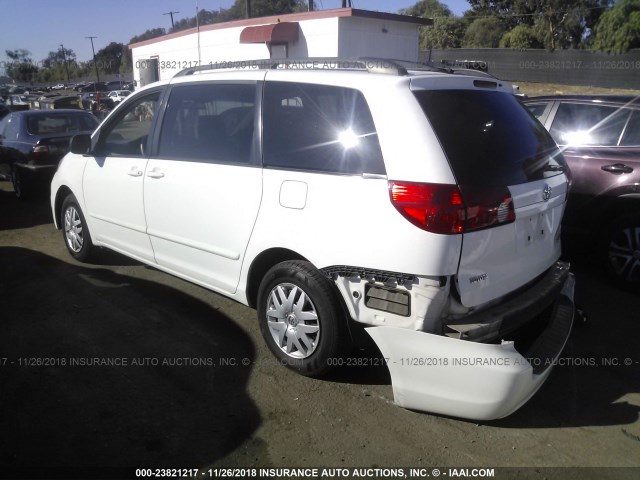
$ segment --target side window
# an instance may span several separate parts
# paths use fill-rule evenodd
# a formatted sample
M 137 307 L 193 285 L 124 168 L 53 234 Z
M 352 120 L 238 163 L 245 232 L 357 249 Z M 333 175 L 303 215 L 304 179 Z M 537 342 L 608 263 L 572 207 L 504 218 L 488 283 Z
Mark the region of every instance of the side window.
M 0 136 L 2 136 L 6 137 L 6 135 L 5 131 L 9 121 L 10 116 L 8 115 L 1 120 L 0 121 Z
M 11 115 L 6 118 L 7 122 L 5 127 L 4 134 L 6 140 L 12 140 L 14 141 L 18 139 L 19 131 L 19 117 Z
M 267 82 L 265 87 L 263 121 L 264 166 L 345 174 L 360 174 L 365 173 L 386 174 L 375 126 L 363 93 L 353 89 L 330 86 L 281 82 Z
M 142 157 L 147 155 L 147 138 L 157 109 L 160 93 L 157 92 L 140 98 L 121 112 L 113 125 L 101 136 L 97 149 L 100 155 L 118 155 L 134 157 Z
M 628 123 L 625 128 L 623 136 L 620 143 L 621 146 L 640 146 L 640 110 L 634 110 Z
M 617 146 L 624 127 L 630 114 L 629 110 L 610 106 L 586 104 L 560 103 L 549 133 L 559 145 L 582 145 L 605 146 Z
M 538 120 L 541 120 L 541 118 L 545 112 L 546 109 L 548 105 L 548 101 L 544 103 L 527 104 L 526 107 Z
M 247 83 L 241 84 L 195 84 L 176 86 L 172 88 L 163 120 L 158 157 L 185 160 L 245 164 L 250 163 L 254 126 L 256 85 Z

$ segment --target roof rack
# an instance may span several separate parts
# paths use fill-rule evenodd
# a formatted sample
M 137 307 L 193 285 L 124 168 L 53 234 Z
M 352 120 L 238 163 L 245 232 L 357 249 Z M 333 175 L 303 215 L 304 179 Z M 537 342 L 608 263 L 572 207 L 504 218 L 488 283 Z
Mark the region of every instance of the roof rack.
M 401 61 L 383 58 L 369 57 L 350 58 L 328 57 L 306 57 L 308 58 L 266 59 L 213 62 L 208 64 L 192 67 L 180 71 L 173 77 L 180 77 L 192 75 L 196 73 L 215 70 L 228 69 L 294 69 L 298 70 L 331 69 L 365 71 L 372 73 L 378 73 L 401 76 L 407 75 L 408 71 L 401 63 Z

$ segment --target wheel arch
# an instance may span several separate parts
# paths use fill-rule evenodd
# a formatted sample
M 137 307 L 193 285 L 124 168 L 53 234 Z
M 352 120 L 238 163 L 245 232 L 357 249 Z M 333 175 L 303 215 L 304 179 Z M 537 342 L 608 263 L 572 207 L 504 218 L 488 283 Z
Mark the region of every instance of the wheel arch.
M 54 204 L 54 209 L 53 214 L 55 226 L 59 231 L 62 227 L 60 220 L 62 205 L 65 199 L 69 194 L 73 194 L 70 188 L 63 184 L 56 193 Z
M 252 308 L 256 308 L 258 292 L 261 282 L 267 271 L 277 264 L 285 261 L 294 260 L 308 261 L 307 259 L 295 251 L 284 248 L 271 248 L 260 253 L 252 262 L 248 272 L 246 293 L 248 305 Z
M 595 215 L 596 221 L 592 223 L 591 228 L 600 232 L 607 228 L 621 218 L 633 215 L 640 215 L 640 194 L 624 192 L 621 192 L 614 196 L 608 197 L 608 201 L 603 203 Z

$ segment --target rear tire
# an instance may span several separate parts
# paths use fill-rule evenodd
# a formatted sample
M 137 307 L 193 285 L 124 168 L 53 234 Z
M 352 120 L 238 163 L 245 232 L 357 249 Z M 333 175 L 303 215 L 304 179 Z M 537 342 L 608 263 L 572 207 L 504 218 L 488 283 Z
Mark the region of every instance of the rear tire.
M 282 364 L 303 375 L 313 377 L 322 375 L 338 364 L 349 343 L 349 337 L 345 316 L 340 304 L 337 292 L 328 279 L 308 262 L 302 261 L 285 261 L 274 266 L 267 272 L 260 285 L 257 309 L 261 332 L 269 348 Z
M 95 247 L 92 242 L 90 233 L 83 214 L 74 195 L 70 194 L 65 199 L 62 205 L 60 220 L 62 227 L 62 233 L 65 245 L 72 257 L 81 262 L 86 262 L 95 252 Z
M 613 221 L 609 226 L 605 232 L 601 248 L 602 256 L 609 274 L 618 284 L 630 286 L 640 284 L 640 215 L 629 215 Z
M 27 200 L 33 196 L 33 180 L 29 173 L 14 165 L 11 172 L 11 180 L 15 195 L 21 200 Z

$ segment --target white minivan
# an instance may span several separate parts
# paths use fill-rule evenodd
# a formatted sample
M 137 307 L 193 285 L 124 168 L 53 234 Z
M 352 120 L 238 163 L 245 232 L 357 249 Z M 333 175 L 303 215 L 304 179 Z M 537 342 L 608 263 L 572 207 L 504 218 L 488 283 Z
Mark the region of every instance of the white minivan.
M 214 70 L 201 67 L 184 70 L 171 80 L 154 83 L 129 96 L 90 136 L 77 135 L 71 142 L 72 151 L 61 163 L 51 185 L 52 214 L 72 257 L 84 262 L 100 247 L 106 247 L 255 308 L 264 339 L 280 362 L 305 375 L 316 376 L 339 364 L 362 328 L 375 340 L 390 371 L 396 403 L 408 408 L 476 419 L 491 419 L 508 415 L 527 401 L 545 380 L 569 335 L 573 318 L 573 277 L 567 264 L 560 262 L 560 227 L 568 185 L 565 162 L 549 134 L 513 95 L 510 84 L 491 78 L 418 66 L 409 69 L 393 61 L 371 59 L 323 65 L 285 61 L 262 68 Z

